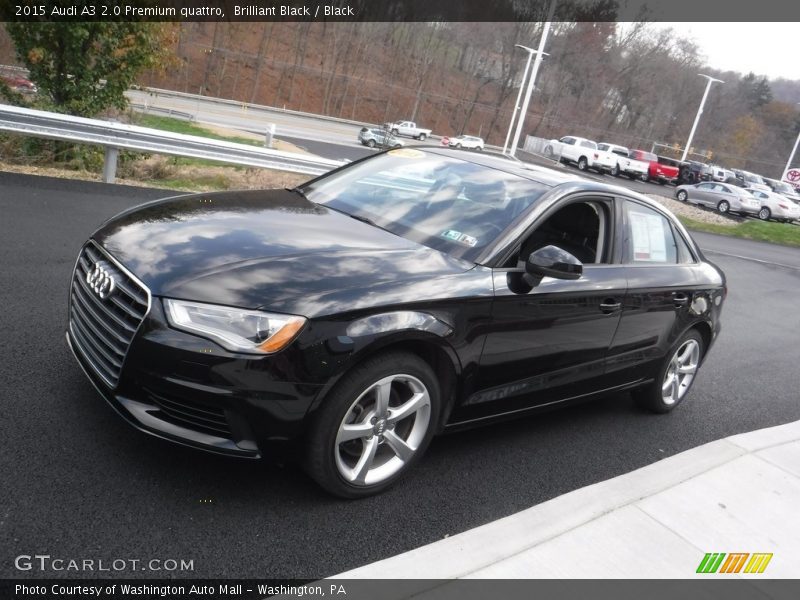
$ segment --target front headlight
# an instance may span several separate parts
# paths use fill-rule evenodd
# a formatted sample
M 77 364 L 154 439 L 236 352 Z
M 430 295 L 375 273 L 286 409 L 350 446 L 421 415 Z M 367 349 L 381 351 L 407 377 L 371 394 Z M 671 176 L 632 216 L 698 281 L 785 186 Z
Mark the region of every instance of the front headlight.
M 304 317 L 270 313 L 171 299 L 164 299 L 165 311 L 170 325 L 178 329 L 193 333 L 214 341 L 230 351 L 245 353 L 268 354 L 276 352 L 287 346 L 299 333 L 306 321 Z

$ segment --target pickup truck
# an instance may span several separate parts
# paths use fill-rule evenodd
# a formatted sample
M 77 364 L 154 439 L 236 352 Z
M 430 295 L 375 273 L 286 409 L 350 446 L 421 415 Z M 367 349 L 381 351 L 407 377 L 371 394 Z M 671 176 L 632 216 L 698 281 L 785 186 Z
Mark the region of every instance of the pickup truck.
M 594 157 L 597 151 L 597 145 L 594 141 L 583 138 L 572 136 L 566 136 L 557 140 L 553 139 L 548 141 L 544 149 L 545 155 L 550 158 L 558 158 L 559 162 L 566 163 L 575 163 L 580 171 L 585 171 L 590 168 L 594 169 Z
M 400 122 L 387 123 L 383 126 L 394 135 L 397 136 L 406 136 L 423 141 L 431 135 L 432 130 L 417 127 L 416 122 L 406 121 L 398 121 Z
M 649 163 L 635 159 L 632 155 L 632 152 L 623 146 L 602 142 L 597 145 L 597 150 L 594 156 L 594 164 L 593 168 L 601 172 L 608 172 L 614 176 L 618 176 L 624 174 L 631 178 L 646 179 L 649 167 Z
M 679 162 L 679 176 L 677 182 L 679 184 L 692 184 L 700 182 L 713 180 L 712 170 L 707 164 L 696 161 Z
M 648 166 L 647 181 L 655 181 L 662 185 L 668 182 L 673 182 L 677 180 L 679 176 L 679 171 L 678 167 L 663 163 L 659 159 L 654 153 L 639 149 L 631 150 L 631 156 L 637 160 L 647 162 Z

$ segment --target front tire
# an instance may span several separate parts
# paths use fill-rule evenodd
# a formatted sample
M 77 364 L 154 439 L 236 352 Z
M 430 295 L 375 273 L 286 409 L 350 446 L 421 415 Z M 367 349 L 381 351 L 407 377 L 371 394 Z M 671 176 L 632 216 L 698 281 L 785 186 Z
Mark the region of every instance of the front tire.
M 769 208 L 767 207 L 762 207 L 759 212 L 758 215 L 759 219 L 760 219 L 764 221 L 768 221 L 771 217 L 771 212 Z
M 610 172 L 611 175 L 615 177 L 619 177 L 620 173 L 620 169 L 618 164 L 615 164 L 612 168 Z
M 672 410 L 685 399 L 689 392 L 696 375 L 705 350 L 703 338 L 697 330 L 692 329 L 681 337 L 666 356 L 654 381 L 646 387 L 638 389 L 632 392 L 634 399 L 641 408 L 656 413 L 666 413 Z
M 730 210 L 730 206 L 729 202 L 723 200 L 718 203 L 717 208 L 718 212 L 721 214 L 728 214 Z
M 400 351 L 377 356 L 356 367 L 342 379 L 327 397 L 315 417 L 309 431 L 306 464 L 308 474 L 331 494 L 346 498 L 358 498 L 382 492 L 396 482 L 421 458 L 436 430 L 441 403 L 439 383 L 430 366 L 416 356 Z
M 677 199 L 682 202 L 686 202 L 688 199 L 688 193 L 684 190 L 680 190 L 677 194 Z

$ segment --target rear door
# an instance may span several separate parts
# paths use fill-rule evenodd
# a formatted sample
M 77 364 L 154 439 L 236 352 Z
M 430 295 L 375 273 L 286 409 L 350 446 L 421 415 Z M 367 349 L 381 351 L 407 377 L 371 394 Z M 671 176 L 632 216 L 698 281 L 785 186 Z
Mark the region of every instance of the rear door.
M 666 215 L 656 209 L 634 200 L 622 200 L 622 261 L 626 267 L 628 286 L 618 329 L 610 348 L 607 363 L 608 384 L 613 385 L 626 385 L 652 376 L 649 370 L 667 351 L 691 321 L 690 309 L 697 284 L 697 259 L 692 254 L 688 245 Z
M 689 199 L 694 202 L 708 206 L 716 206 L 717 199 L 714 193 L 714 184 L 710 183 L 702 183 L 695 186 L 694 190 L 689 188 L 688 193 Z

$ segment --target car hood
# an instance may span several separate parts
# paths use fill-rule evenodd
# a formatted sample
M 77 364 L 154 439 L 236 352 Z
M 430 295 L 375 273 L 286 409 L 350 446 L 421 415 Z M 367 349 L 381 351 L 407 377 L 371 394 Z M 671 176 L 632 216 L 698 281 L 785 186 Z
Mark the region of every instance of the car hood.
M 250 308 L 267 308 L 281 312 L 313 316 L 399 297 L 397 290 L 416 281 L 453 276 L 471 269 L 472 265 L 314 203 L 287 189 L 190 195 L 153 202 L 117 215 L 96 232 L 92 237 L 149 287 L 153 295 Z

